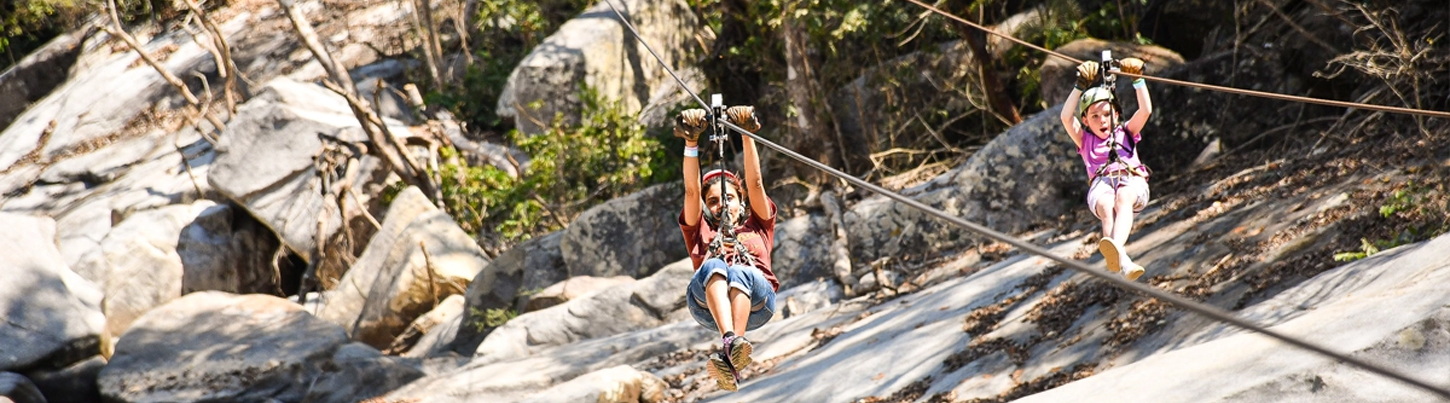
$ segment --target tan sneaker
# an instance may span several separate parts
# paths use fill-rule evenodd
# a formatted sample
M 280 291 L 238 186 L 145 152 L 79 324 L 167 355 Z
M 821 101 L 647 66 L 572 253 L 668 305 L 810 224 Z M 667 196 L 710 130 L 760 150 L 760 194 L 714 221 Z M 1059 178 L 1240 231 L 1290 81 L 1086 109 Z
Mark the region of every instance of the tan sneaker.
M 738 389 L 737 380 L 733 370 L 728 362 L 721 358 L 725 355 L 723 352 L 719 354 L 712 354 L 706 369 L 710 377 L 715 379 L 719 388 L 728 391 L 735 391 Z
M 1116 273 L 1120 271 L 1122 267 L 1120 264 L 1121 252 L 1121 247 L 1111 238 L 1105 237 L 1100 240 L 1098 244 L 1100 252 L 1104 256 L 1104 261 L 1108 271 Z
M 1130 261 L 1126 261 L 1123 265 L 1125 277 L 1129 280 L 1134 281 L 1144 274 L 1145 270 L 1142 266 Z

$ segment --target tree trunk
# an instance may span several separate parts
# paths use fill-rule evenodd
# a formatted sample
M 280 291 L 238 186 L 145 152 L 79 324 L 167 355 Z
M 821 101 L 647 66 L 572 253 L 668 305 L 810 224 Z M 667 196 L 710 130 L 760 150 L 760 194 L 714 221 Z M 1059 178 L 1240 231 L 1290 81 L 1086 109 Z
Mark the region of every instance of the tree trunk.
M 796 115 L 792 117 L 784 117 L 789 120 L 784 122 L 788 132 L 782 140 L 783 145 L 824 164 L 839 168 L 846 161 L 845 154 L 840 148 L 839 134 L 829 120 L 829 112 L 823 106 L 820 88 L 815 79 L 807 50 L 806 31 L 801 25 L 788 17 L 783 23 L 780 30 L 785 54 L 786 68 L 786 92 Z M 824 173 L 816 170 L 803 167 L 802 172 L 812 172 L 809 182 L 822 183 L 827 180 Z M 852 171 L 847 165 L 843 170 Z
M 997 73 L 999 70 L 997 61 L 988 52 L 985 45 L 987 33 L 974 27 L 954 23 L 950 25 L 967 41 L 977 66 L 983 89 L 987 96 L 994 113 L 1002 120 L 1010 125 L 1014 125 L 1022 121 L 1021 115 Z M 984 25 L 979 14 L 974 22 Z M 957 15 L 965 15 L 970 19 L 971 12 Z M 967 7 L 958 7 L 957 10 L 967 10 Z

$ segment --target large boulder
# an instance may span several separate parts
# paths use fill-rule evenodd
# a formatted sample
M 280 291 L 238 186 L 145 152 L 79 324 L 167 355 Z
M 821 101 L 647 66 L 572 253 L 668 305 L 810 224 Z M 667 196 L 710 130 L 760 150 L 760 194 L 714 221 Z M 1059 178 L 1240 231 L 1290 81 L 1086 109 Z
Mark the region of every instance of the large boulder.
M 184 269 L 181 290 L 182 294 L 199 291 L 221 291 L 240 294 L 261 293 L 283 296 L 281 275 L 273 265 L 274 254 L 268 251 L 276 251 L 280 245 L 275 235 L 243 210 L 225 204 L 208 207 L 201 211 L 192 222 L 182 227 L 175 248 Z
M 32 52 L 0 74 L 0 128 L 6 127 L 29 105 L 47 95 L 54 89 L 69 78 L 70 67 L 74 64 L 81 49 L 80 45 L 84 38 L 94 31 L 81 32 L 77 31 L 60 35 L 50 41 L 40 48 Z
M 263 295 L 238 295 L 208 291 L 189 294 L 142 316 L 120 340 L 110 361 L 100 373 L 98 381 L 103 397 L 108 401 L 129 402 L 192 401 L 302 401 L 312 383 L 328 366 L 334 353 L 348 341 L 342 329 L 304 312 L 300 306 L 280 298 Z
M 771 254 L 771 267 L 781 284 L 781 289 L 810 282 L 820 278 L 832 278 L 835 261 L 830 250 L 834 237 L 830 219 L 824 215 L 807 215 L 776 222 L 775 244 Z
M 99 374 L 107 362 L 106 358 L 100 355 L 96 355 L 62 368 L 54 369 L 47 368 L 28 371 L 23 374 L 32 381 L 47 401 L 58 402 L 98 402 L 102 400 L 97 384 Z
M 380 348 L 387 347 L 415 318 L 431 309 L 436 302 L 454 294 L 462 294 L 470 281 L 489 265 L 490 260 L 470 237 L 443 211 L 433 206 L 417 187 L 409 187 L 397 196 L 387 214 L 382 227 L 350 270 L 344 275 L 337 288 L 325 295 L 326 301 L 317 316 L 344 327 L 353 339 Z
M 366 140 L 356 119 L 341 97 L 318 85 L 280 78 L 269 82 L 258 95 L 239 107 L 237 116 L 231 120 L 218 145 L 217 157 L 207 178 L 212 187 L 245 209 L 273 231 L 291 251 L 305 259 L 310 259 L 321 230 L 323 239 L 331 239 L 344 225 L 342 212 L 319 188 L 324 182 L 333 187 L 327 191 L 338 191 L 342 180 L 325 182 L 316 165 L 319 158 L 343 160 L 349 156 L 358 157 L 351 162 L 357 173 L 352 184 L 355 188 L 381 183 L 388 170 L 374 157 L 356 154 L 350 147 L 324 137 L 330 136 L 345 142 L 361 142 Z M 389 127 L 394 136 L 409 133 L 407 128 L 388 118 Z M 361 209 L 369 203 L 343 196 L 349 209 Z M 323 273 L 339 273 L 344 269 L 328 264 Z M 340 174 L 349 170 L 339 167 L 335 173 Z
M 693 272 L 692 263 L 687 259 L 670 264 L 651 277 L 622 286 L 605 289 L 549 308 L 521 315 L 509 321 L 489 334 L 475 350 L 473 363 L 490 363 L 527 357 L 547 348 L 654 327 L 680 320 L 689 315 L 682 315 L 685 305 L 685 289 Z
M 970 157 L 966 163 L 923 184 L 903 190 L 901 194 L 960 218 L 1006 233 L 1022 232 L 1035 224 L 1053 222 L 1084 207 L 1082 202 L 1086 189 L 1085 174 L 1072 142 L 1065 136 L 1058 116 L 1059 106 L 1034 115 L 996 138 Z M 855 262 L 872 263 L 884 257 L 900 260 L 922 259 L 929 253 L 969 244 L 981 238 L 977 235 L 910 206 L 882 196 L 873 196 L 858 203 L 844 214 L 851 235 L 851 254 Z
M 322 366 L 322 371 L 314 380 L 310 381 L 304 402 L 328 403 L 352 403 L 367 401 L 403 386 L 423 376 L 423 371 L 406 364 L 404 359 L 387 356 L 367 345 L 360 343 L 351 343 L 338 348 L 331 358 L 331 365 Z
M 122 334 L 134 320 L 150 310 L 181 296 L 185 271 L 182 258 L 178 253 L 178 242 L 184 229 L 206 210 L 216 206 L 213 201 L 204 200 L 189 204 L 180 204 L 134 213 L 111 229 L 101 242 L 100 254 L 87 254 L 76 266 L 87 277 L 100 284 L 106 295 L 103 305 L 108 333 L 113 336 Z
M 688 256 L 678 224 L 684 193 L 679 183 L 670 183 L 650 187 L 625 197 L 612 200 L 590 208 L 573 221 L 565 231 L 559 245 L 571 276 L 586 275 L 604 277 L 620 275 L 641 278 L 651 275 L 659 267 Z
M 1133 57 L 1145 60 L 1145 74 L 1159 76 L 1169 69 L 1185 63 L 1183 57 L 1174 51 L 1155 45 L 1144 45 L 1127 42 L 1115 42 L 1089 38 L 1074 41 L 1053 50 L 1080 60 L 1100 61 L 1102 50 L 1110 50 L 1114 58 L 1119 59 Z M 1077 64 L 1057 57 L 1046 57 L 1039 68 L 1040 82 L 1039 88 L 1041 99 L 1050 105 L 1061 105 L 1075 85 Z M 1118 84 L 1118 94 L 1124 110 L 1136 110 L 1130 79 L 1125 79 Z
M 664 392 L 669 385 L 652 373 L 641 371 L 627 365 L 620 365 L 595 371 L 549 388 L 519 401 L 519 403 L 578 402 L 619 403 L 652 403 L 663 402 L 666 396 Z
M 19 374 L 8 372 L 0 372 L 0 402 L 13 403 L 45 403 L 48 401 L 31 381 L 25 377 Z
M 635 39 L 606 3 L 599 2 L 564 24 L 527 55 L 512 72 L 498 100 L 496 115 L 513 119 L 520 132 L 537 135 L 558 113 L 566 124 L 578 124 L 581 106 L 580 83 L 595 89 L 603 100 L 618 102 L 631 114 L 640 111 L 660 89 L 674 90 L 678 86 L 660 66 L 641 41 Z M 696 39 L 711 37 L 688 4 L 681 0 L 625 0 L 615 3 L 637 28 L 643 40 L 671 66 L 680 66 L 692 59 L 701 45 Z
M 4 280 L 0 282 L 0 312 L 4 312 L 5 318 L 0 324 L 0 371 L 21 370 L 32 366 L 63 367 L 96 354 L 105 322 L 100 307 L 103 294 L 98 287 L 71 271 L 64 263 L 54 243 L 55 222 L 49 218 L 0 212 L 0 227 L 7 229 L 0 237 L 0 265 L 5 271 Z
M 605 278 L 589 276 L 576 276 L 548 287 L 539 292 L 528 295 L 527 300 L 520 312 L 525 313 L 539 310 L 561 304 L 566 302 L 597 291 L 629 284 L 638 280 L 625 276 L 618 276 Z

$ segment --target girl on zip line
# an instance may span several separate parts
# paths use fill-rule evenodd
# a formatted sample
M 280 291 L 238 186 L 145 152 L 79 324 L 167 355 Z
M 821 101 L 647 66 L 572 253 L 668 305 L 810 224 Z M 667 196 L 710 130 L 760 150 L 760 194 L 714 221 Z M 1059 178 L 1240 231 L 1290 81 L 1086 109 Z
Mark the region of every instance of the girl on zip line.
M 1145 272 L 1144 268 L 1131 260 L 1125 247 L 1131 231 L 1134 215 L 1144 209 L 1149 199 L 1148 179 L 1150 172 L 1139 160 L 1136 145 L 1142 136 L 1141 131 L 1152 112 L 1152 103 L 1143 78 L 1133 80 L 1138 108 L 1126 123 L 1119 124 L 1120 111 L 1110 86 L 1101 83 L 1108 73 L 1098 62 L 1087 61 L 1078 66 L 1076 85 L 1067 98 L 1060 115 L 1061 122 L 1076 145 L 1089 177 L 1087 203 L 1093 213 L 1102 223 L 1102 238 L 1098 244 L 1108 270 L 1114 272 L 1122 271 L 1129 280 L 1135 280 Z M 1123 73 L 1142 74 L 1144 62 L 1136 58 L 1127 58 L 1116 62 Z
M 771 249 L 774 244 L 776 205 L 766 194 L 761 174 L 759 157 L 754 139 L 741 135 L 743 150 L 743 182 L 734 174 L 721 168 L 700 176 L 698 141 L 707 126 L 707 112 L 701 108 L 682 111 L 676 122 L 673 134 L 685 140 L 683 170 L 685 193 L 683 210 L 678 219 L 688 252 L 696 270 L 686 292 L 687 305 L 695 320 L 704 327 L 718 331 L 721 336 L 721 352 L 713 355 L 706 369 L 722 389 L 734 391 L 738 386 L 739 371 L 751 363 L 752 344 L 745 337 L 746 331 L 760 327 L 772 318 L 776 309 L 775 298 L 779 283 L 771 269 Z M 752 106 L 733 106 L 724 112 L 730 122 L 753 133 L 761 128 Z

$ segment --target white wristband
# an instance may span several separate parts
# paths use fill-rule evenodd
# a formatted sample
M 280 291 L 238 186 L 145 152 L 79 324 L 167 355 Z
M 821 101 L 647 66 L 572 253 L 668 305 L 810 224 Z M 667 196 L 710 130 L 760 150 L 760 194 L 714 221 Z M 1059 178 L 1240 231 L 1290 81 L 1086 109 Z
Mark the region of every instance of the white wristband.
M 1145 80 L 1141 78 L 1138 78 L 1134 80 L 1132 84 L 1135 89 L 1142 89 L 1146 88 L 1146 84 Z
M 694 146 L 687 146 L 684 150 L 683 157 L 695 157 L 697 158 L 699 154 L 698 147 Z

